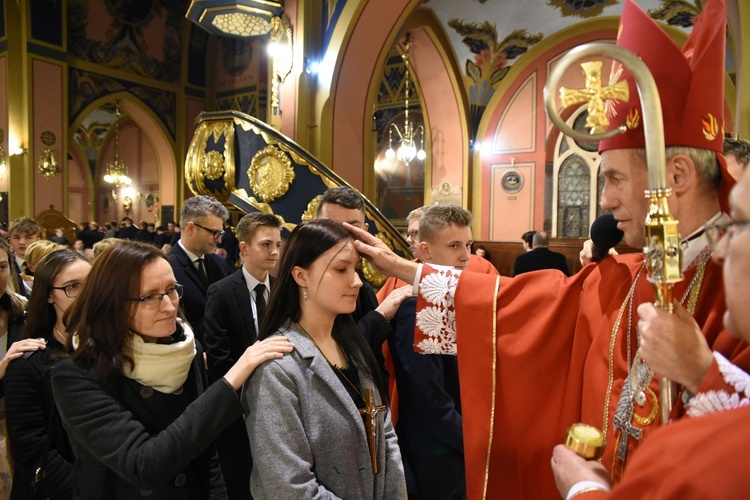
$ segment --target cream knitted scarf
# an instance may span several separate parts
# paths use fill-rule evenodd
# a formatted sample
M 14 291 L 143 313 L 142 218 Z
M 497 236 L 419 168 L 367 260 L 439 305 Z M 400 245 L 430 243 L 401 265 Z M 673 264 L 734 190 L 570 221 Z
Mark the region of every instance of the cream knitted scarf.
M 170 344 L 146 343 L 141 336 L 137 334 L 133 336 L 132 349 L 134 364 L 132 369 L 124 368 L 125 375 L 129 378 L 163 393 L 172 394 L 185 384 L 193 360 L 196 354 L 193 331 L 183 322 L 178 328 L 182 327 L 185 337 L 181 340 Z

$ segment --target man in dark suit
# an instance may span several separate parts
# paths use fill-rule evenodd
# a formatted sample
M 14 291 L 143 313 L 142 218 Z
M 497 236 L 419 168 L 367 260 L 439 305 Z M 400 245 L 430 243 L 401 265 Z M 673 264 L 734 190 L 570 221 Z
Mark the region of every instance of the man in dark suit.
M 124 239 L 134 240 L 138 231 L 137 227 L 133 225 L 133 221 L 128 217 L 124 217 L 121 221 L 121 226 L 119 231 L 117 234 L 117 238 Z
M 239 241 L 232 229 L 232 227 L 229 221 L 225 221 L 224 226 L 225 233 L 219 246 L 219 248 L 226 250 L 227 256 L 226 258 L 229 264 L 233 266 L 237 262 L 239 253 Z
M 388 341 L 393 360 L 398 391 L 398 404 L 399 414 L 396 428 L 404 464 L 408 492 L 411 499 L 461 499 L 466 497 L 462 420 L 457 358 L 449 355 L 423 355 L 414 351 L 414 330 L 416 318 L 416 298 L 410 296 L 402 305 L 392 323 L 396 334 Z M 469 265 L 470 251 L 473 240 L 471 226 L 473 218 L 471 213 L 457 205 L 443 204 L 429 207 L 420 218 L 418 234 L 420 252 L 427 263 L 465 269 Z
M 281 222 L 275 215 L 259 212 L 244 215 L 237 226 L 240 252 L 244 260 L 242 268 L 208 287 L 205 311 L 204 335 L 210 382 L 220 380 L 249 346 L 255 342 L 259 330 L 274 281 L 270 273 L 279 260 L 281 241 Z M 243 417 L 239 418 L 216 439 L 220 461 L 230 500 L 250 499 L 249 480 L 252 469 L 252 458 Z
M 184 288 L 180 306 L 195 335 L 205 350 L 203 331 L 207 288 L 229 274 L 229 268 L 225 260 L 212 253 L 223 233 L 222 224 L 229 216 L 227 209 L 216 199 L 206 196 L 196 196 L 186 200 L 181 211 L 181 220 L 182 238 L 169 252 L 168 257 L 176 279 Z
M 549 250 L 548 246 L 549 240 L 547 232 L 543 231 L 537 231 L 533 237 L 533 246 L 532 250 L 518 256 L 515 261 L 514 265 L 513 276 L 524 273 L 544 269 L 557 269 L 564 273 L 566 276 L 570 276 L 566 258 L 563 254 Z

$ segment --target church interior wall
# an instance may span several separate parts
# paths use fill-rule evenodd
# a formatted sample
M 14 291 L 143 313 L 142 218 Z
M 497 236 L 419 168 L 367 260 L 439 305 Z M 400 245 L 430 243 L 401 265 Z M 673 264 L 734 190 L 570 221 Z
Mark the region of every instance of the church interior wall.
M 64 66 L 58 62 L 47 61 L 33 56 L 31 60 L 32 81 L 31 96 L 32 112 L 32 150 L 34 154 L 30 157 L 34 163 L 46 148 L 50 147 L 61 167 L 64 163 L 67 155 L 62 154 L 66 150 L 65 131 L 63 113 L 66 98 L 63 94 L 64 88 Z M 34 169 L 34 213 L 39 213 L 52 207 L 58 210 L 65 210 L 63 175 L 57 175 L 48 180 L 36 169 Z M 43 135 L 51 137 L 53 143 L 48 146 L 43 143 Z
M 358 18 L 343 56 L 332 96 L 333 101 L 332 138 L 332 168 L 355 188 L 364 189 L 364 154 L 365 136 L 371 126 L 371 107 L 367 106 L 370 83 L 374 75 L 379 75 L 389 49 L 396 37 L 397 27 L 402 26 L 410 10 L 415 7 L 418 2 L 399 0 L 383 0 L 367 3 Z
M 508 223 L 509 201 L 521 202 L 533 228 L 550 227 L 551 138 L 558 134 L 545 115 L 542 98 L 543 83 L 554 59 L 571 47 L 587 41 L 614 39 L 618 17 L 593 16 L 588 19 L 565 19 L 566 29 L 548 29 L 538 42 L 532 21 L 479 15 L 498 8 L 474 2 L 456 19 L 439 18 L 446 0 L 286 0 L 285 13 L 292 22 L 295 46 L 293 71 L 281 86 L 282 103 L 281 132 L 300 143 L 366 195 L 373 195 L 375 148 L 372 132 L 373 94 L 391 48 L 402 41 L 406 31 L 412 32 L 414 80 L 418 82 L 427 134 L 428 159 L 424 180 L 425 202 L 441 201 L 446 184 L 459 194 L 457 200 L 476 214 L 475 238 L 517 240 L 517 226 Z M 101 172 L 87 173 L 87 157 L 75 148 L 72 138 L 81 115 L 120 99 L 132 120 L 128 126 L 140 127 L 137 159 L 159 172 L 158 188 L 148 179 L 148 194 L 157 188 L 160 205 L 178 206 L 187 194 L 182 165 L 194 129 L 193 120 L 203 110 L 236 109 L 268 120 L 271 70 L 263 41 L 228 42 L 205 33 L 185 19 L 182 0 L 155 0 L 160 7 L 147 13 L 132 33 L 125 30 L 119 7 L 108 9 L 104 0 L 68 0 L 41 22 L 34 7 L 16 1 L 3 4 L 6 14 L 0 44 L 0 142 L 7 154 L 13 147 L 24 147 L 26 154 L 8 158 L 9 171 L 0 178 L 0 194 L 13 185 L 10 216 L 32 215 L 53 205 L 74 219 L 103 218 L 103 196 L 98 189 Z M 748 131 L 750 94 L 736 91 L 749 50 L 742 51 L 742 32 L 750 32 L 750 9 L 742 2 L 727 0 L 730 31 L 728 46 L 732 62 L 726 88 L 727 131 Z M 493 46 L 491 57 L 465 49 L 471 44 L 456 38 L 458 33 L 473 44 L 484 20 L 497 27 L 495 44 L 501 46 L 512 30 L 524 31 L 525 42 L 504 55 Z M 53 132 L 61 174 L 48 181 L 36 172 L 36 163 L 45 146 L 41 141 L 41 132 Z M 497 191 L 498 175 L 511 167 L 527 169 L 531 179 L 511 201 L 506 193 Z M 305 72 L 310 58 L 321 62 L 321 73 L 314 77 Z M 667 28 L 674 38 L 684 42 L 687 29 Z M 643 0 L 646 9 L 662 5 L 662 0 Z M 112 59 L 96 58 L 99 50 L 107 50 Z M 126 48 L 137 52 L 131 60 L 124 57 Z M 489 84 L 492 91 L 482 95 L 483 84 Z M 546 24 L 559 27 L 559 18 Z M 23 47 L 13 45 L 26 36 Z

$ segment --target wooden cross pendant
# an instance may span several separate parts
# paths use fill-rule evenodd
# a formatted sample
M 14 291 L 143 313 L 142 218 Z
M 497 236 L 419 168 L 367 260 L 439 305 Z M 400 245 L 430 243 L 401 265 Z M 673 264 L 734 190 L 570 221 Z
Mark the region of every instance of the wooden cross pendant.
M 564 87 L 560 87 L 560 98 L 562 105 L 566 108 L 572 105 L 587 102 L 589 115 L 585 127 L 591 129 L 591 133 L 601 133 L 610 123 L 606 116 L 604 104 L 604 100 L 623 100 L 627 102 L 629 98 L 629 88 L 627 82 L 620 81 L 610 86 L 603 86 L 601 81 L 602 61 L 591 61 L 580 64 L 585 75 L 586 83 L 586 89 L 569 89 Z
M 373 405 L 373 390 L 367 387 L 364 391 L 364 397 L 365 407 L 358 410 L 363 417 L 367 437 L 373 475 L 378 472 L 377 457 L 377 433 L 378 429 L 377 422 L 377 414 L 386 410 L 386 405 Z

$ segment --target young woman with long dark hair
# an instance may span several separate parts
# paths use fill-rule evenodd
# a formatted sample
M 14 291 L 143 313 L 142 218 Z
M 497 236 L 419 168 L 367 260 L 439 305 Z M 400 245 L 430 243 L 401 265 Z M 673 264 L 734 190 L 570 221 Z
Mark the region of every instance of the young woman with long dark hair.
M 254 460 L 251 478 L 251 493 L 255 499 L 278 498 L 345 498 L 396 499 L 407 498 L 400 452 L 387 407 L 387 388 L 374 357 L 351 317 L 362 284 L 356 270 L 359 258 L 348 232 L 337 222 L 321 219 L 301 223 L 289 236 L 259 338 L 270 339 L 282 334 L 296 345 L 292 354 L 263 365 L 247 383 L 243 395 L 248 433 Z M 372 405 L 379 407 L 374 410 L 373 443 L 368 443 L 368 430 L 361 412 Z M 373 396 L 370 404 L 365 403 L 370 390 Z

